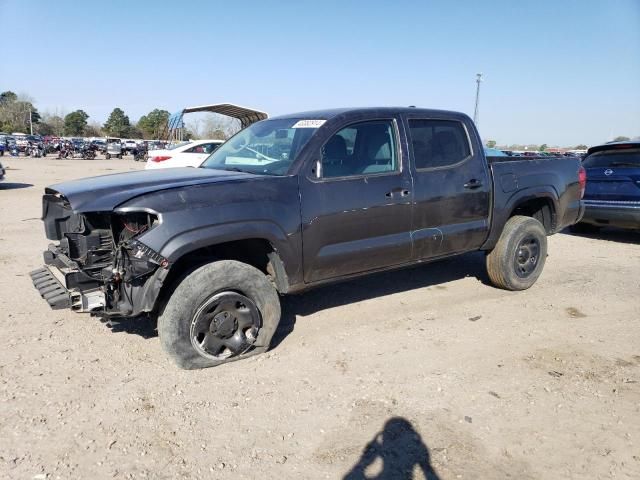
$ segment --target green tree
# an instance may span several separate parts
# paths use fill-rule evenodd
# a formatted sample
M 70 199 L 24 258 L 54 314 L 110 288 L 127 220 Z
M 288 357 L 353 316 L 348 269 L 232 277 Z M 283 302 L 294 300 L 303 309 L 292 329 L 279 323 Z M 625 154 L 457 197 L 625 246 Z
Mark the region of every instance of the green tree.
M 548 146 L 545 142 L 544 144 L 540 145 L 539 150 L 543 152 L 547 150 Z
M 131 125 L 128 117 L 121 108 L 116 107 L 111 113 L 103 127 L 104 132 L 109 136 L 118 137 L 120 138 L 129 136 Z
M 10 132 L 19 131 L 25 133 L 29 133 L 32 125 L 36 125 L 40 122 L 41 117 L 30 98 L 25 96 L 20 97 L 11 91 L 0 92 L 0 130 Z
M 77 110 L 66 115 L 64 119 L 64 131 L 65 135 L 82 135 L 87 125 L 88 114 L 82 110 Z
M 630 138 L 626 136 L 616 136 L 613 141 L 617 142 L 622 141 L 626 141 L 630 140 Z
M 0 94 L 0 105 L 4 105 L 12 103 L 16 101 L 17 101 L 18 97 L 17 96 L 14 92 L 10 91 L 6 91 L 1 93 Z
M 586 150 L 588 148 L 587 145 L 581 144 L 578 145 L 574 147 L 575 150 Z
M 488 140 L 486 143 L 486 147 L 491 148 L 495 148 L 495 147 L 497 143 L 495 140 Z
M 143 115 L 139 120 L 137 124 L 138 129 L 141 130 L 145 138 L 157 139 L 165 128 L 170 114 L 167 110 L 154 109 L 146 115 Z

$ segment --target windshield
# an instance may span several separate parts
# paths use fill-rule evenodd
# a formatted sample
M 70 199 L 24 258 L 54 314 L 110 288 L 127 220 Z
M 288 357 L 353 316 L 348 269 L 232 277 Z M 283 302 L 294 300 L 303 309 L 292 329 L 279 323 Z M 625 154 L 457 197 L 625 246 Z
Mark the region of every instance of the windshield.
M 584 168 L 596 168 L 623 167 L 640 168 L 640 149 L 627 149 L 623 150 L 607 150 L 593 153 L 584 159 L 583 164 Z
M 301 150 L 315 132 L 319 126 L 323 124 L 324 120 L 274 119 L 255 123 L 240 132 L 213 152 L 201 166 L 205 168 L 241 171 L 260 174 L 285 175 Z

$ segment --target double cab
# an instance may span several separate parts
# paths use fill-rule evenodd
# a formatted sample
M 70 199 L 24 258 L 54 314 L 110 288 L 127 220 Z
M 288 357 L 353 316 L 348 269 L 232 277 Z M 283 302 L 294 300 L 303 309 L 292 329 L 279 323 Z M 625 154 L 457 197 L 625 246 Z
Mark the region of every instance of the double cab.
M 252 123 L 214 151 L 199 168 L 179 168 L 123 173 L 72 181 L 47 187 L 43 199 L 43 218 L 46 236 L 54 242 L 44 254 L 45 266 L 31 273 L 35 286 L 51 306 L 109 317 L 134 317 L 146 313 L 157 317 L 161 344 L 181 368 L 211 367 L 266 351 L 280 319 L 280 296 L 362 275 L 480 250 L 486 253 L 488 276 L 496 287 L 512 290 L 528 289 L 540 276 L 547 256 L 547 236 L 579 221 L 583 213 L 582 197 L 587 179 L 578 158 L 542 158 L 486 157 L 477 129 L 467 115 L 450 111 L 387 107 L 334 109 L 286 115 Z

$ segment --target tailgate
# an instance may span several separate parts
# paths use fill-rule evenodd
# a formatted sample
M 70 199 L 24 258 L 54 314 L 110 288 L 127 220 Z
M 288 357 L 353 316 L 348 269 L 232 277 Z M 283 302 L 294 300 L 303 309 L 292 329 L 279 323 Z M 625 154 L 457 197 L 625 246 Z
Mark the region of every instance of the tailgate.
M 615 168 L 597 168 L 587 169 L 587 185 L 585 195 L 585 199 L 596 200 L 611 200 L 634 201 L 640 201 L 640 169 Z
M 597 151 L 585 158 L 583 164 L 587 172 L 587 183 L 585 195 L 585 199 L 590 200 L 615 201 L 640 201 L 640 149 L 635 148 L 629 149 L 622 149 L 613 144 L 609 149 Z

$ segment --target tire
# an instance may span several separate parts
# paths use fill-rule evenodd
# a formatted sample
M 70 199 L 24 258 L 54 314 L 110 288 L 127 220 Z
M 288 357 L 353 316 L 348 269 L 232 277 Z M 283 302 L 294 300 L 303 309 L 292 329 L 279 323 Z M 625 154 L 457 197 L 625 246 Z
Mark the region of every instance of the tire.
M 499 288 L 515 291 L 528 289 L 534 284 L 542 272 L 547 257 L 547 239 L 546 232 L 542 224 L 534 218 L 523 216 L 514 216 L 507 221 L 500 237 L 494 249 L 487 254 L 486 261 L 487 271 L 492 284 Z
M 267 351 L 280 320 L 281 312 L 279 298 L 276 290 L 266 275 L 254 267 L 238 261 L 225 260 L 209 263 L 194 270 L 181 280 L 162 309 L 158 318 L 158 333 L 162 347 L 178 366 L 184 369 L 195 369 L 211 367 L 241 359 Z M 238 327 L 241 318 L 245 318 L 248 310 L 250 319 L 259 326 L 255 343 L 242 343 L 240 351 L 229 355 L 230 350 L 226 346 L 218 353 L 204 351 L 205 348 L 197 343 L 207 344 L 207 338 L 212 338 L 215 348 L 218 343 L 234 341 L 238 338 L 254 338 L 254 335 L 243 335 Z M 216 301 L 219 306 L 227 304 L 229 298 L 241 307 L 237 312 L 242 312 L 242 316 L 234 317 L 233 312 L 228 318 L 225 309 L 215 315 L 217 310 Z M 213 325 L 221 315 L 222 320 L 217 329 L 227 331 L 219 332 Z M 202 332 L 202 322 L 206 323 L 205 328 L 206 334 Z M 237 302 L 235 296 L 244 299 Z M 224 323 L 230 317 L 230 322 Z M 257 318 L 254 314 L 257 309 Z
M 121 154 L 117 155 L 118 160 L 119 159 L 122 159 L 123 158 L 122 154 Z
M 111 159 L 111 155 L 107 153 L 105 156 L 107 160 Z

